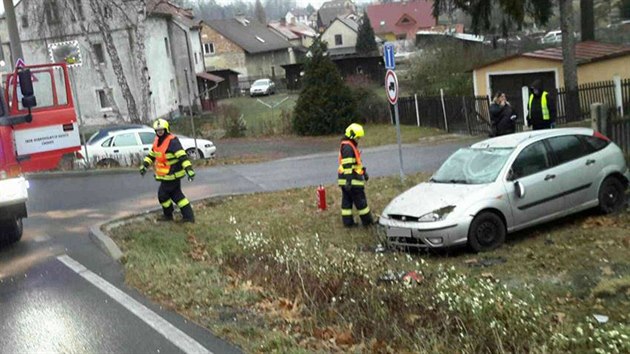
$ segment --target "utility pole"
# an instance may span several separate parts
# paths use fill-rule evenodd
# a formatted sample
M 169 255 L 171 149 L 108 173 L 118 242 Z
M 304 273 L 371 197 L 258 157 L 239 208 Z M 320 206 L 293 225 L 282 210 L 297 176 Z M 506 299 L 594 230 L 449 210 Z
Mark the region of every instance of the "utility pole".
M 15 9 L 14 7 L 13 0 L 3 0 L 4 7 L 5 11 L 5 15 L 7 23 L 9 34 L 11 53 L 12 66 L 18 58 L 24 59 L 22 51 L 21 42 L 19 35 L 15 13 Z

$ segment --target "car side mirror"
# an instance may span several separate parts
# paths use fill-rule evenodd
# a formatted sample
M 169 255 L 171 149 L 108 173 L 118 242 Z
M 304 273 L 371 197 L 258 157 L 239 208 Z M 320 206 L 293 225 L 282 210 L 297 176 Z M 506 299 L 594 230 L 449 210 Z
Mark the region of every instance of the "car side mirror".
M 18 73 L 19 82 L 20 86 L 20 90 L 22 94 L 22 106 L 30 110 L 30 109 L 37 106 L 36 98 L 34 93 L 33 83 L 30 68 L 25 70 L 20 70 Z
M 514 184 L 515 193 L 518 198 L 523 198 L 525 195 L 525 188 L 523 184 L 519 181 L 515 181 Z

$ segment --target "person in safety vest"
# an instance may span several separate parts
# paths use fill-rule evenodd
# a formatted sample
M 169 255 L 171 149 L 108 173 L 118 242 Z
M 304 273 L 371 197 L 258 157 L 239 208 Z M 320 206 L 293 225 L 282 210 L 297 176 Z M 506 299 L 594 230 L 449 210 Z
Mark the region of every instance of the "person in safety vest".
M 556 115 L 556 107 L 555 102 L 548 92 L 543 89 L 541 80 L 537 79 L 530 86 L 530 94 L 528 102 L 528 117 L 526 121 L 526 124 L 533 127 L 533 130 L 547 129 L 555 127 Z
M 357 140 L 364 136 L 364 129 L 360 124 L 354 123 L 346 127 L 345 136 L 342 138 L 338 160 L 339 161 L 338 174 L 338 183 L 342 191 L 342 195 L 341 214 L 344 227 L 352 227 L 356 225 L 354 221 L 352 210 L 353 204 L 356 208 L 364 226 L 372 225 L 373 221 L 367 202 L 365 191 L 365 184 L 369 178 L 366 170 L 362 163 L 361 155 L 357 147 Z
M 153 123 L 153 127 L 156 133 L 152 148 L 148 155 L 144 159 L 139 171 L 143 177 L 148 167 L 154 164 L 154 174 L 157 181 L 161 182 L 158 191 L 158 200 L 162 207 L 163 211 L 163 217 L 158 220 L 168 221 L 173 220 L 174 204 L 177 204 L 182 214 L 184 222 L 194 222 L 194 215 L 192 207 L 189 201 L 182 192 L 180 179 L 187 176 L 189 181 L 193 181 L 195 174 L 191 163 L 178 138 L 174 135 L 170 133 L 169 124 L 165 119 L 158 119 Z

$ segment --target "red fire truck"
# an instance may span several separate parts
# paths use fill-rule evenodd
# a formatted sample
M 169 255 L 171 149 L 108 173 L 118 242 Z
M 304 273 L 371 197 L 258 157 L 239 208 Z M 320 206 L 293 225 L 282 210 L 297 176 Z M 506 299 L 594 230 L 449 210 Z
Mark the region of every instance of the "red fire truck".
M 74 106 L 67 65 L 63 63 L 24 66 L 7 75 L 4 87 L 4 94 L 0 99 L 0 245 L 19 241 L 23 233 L 22 219 L 27 217 L 28 182 L 24 176 L 25 173 L 49 170 L 57 168 L 64 157 L 73 155 L 81 147 L 78 123 Z

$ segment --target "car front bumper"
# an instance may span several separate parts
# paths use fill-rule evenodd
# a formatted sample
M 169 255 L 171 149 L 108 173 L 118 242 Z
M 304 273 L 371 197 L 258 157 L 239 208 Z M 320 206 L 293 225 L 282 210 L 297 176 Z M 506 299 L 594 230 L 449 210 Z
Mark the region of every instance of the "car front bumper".
M 204 158 L 215 158 L 216 156 L 216 146 L 213 145 L 209 147 L 203 147 L 199 149 L 202 151 Z
M 378 232 L 380 238 L 385 240 L 389 246 L 417 248 L 437 248 L 448 247 L 467 243 L 467 237 L 470 224 L 473 218 L 471 217 L 463 217 L 459 219 L 436 222 L 406 222 L 384 217 L 379 218 Z

